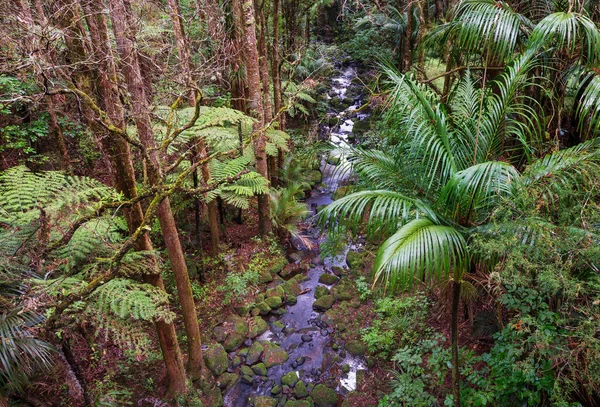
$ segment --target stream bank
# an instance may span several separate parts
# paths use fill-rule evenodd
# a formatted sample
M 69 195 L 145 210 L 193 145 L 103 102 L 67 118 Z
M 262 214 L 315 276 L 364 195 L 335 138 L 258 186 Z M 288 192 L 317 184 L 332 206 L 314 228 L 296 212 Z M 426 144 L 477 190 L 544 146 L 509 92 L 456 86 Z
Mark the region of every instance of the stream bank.
M 313 215 L 299 226 L 305 239 L 292 241 L 295 251 L 289 254 L 288 261 L 276 263 L 262 280 L 270 287 L 257 297 L 255 305 L 235 310 L 239 315 L 232 315 L 214 329 L 211 336 L 219 343 L 209 347 L 205 352 L 206 365 L 217 377 L 217 384 L 223 392 L 223 398 L 214 390 L 210 403 L 230 407 L 273 407 L 277 406 L 300 407 L 308 406 L 333 407 L 344 404 L 345 397 L 357 389 L 357 382 L 365 375 L 367 364 L 363 356 L 366 350 L 359 341 L 344 343 L 335 332 L 340 327 L 328 312 L 335 303 L 345 304 L 357 299 L 356 290 L 347 275 L 348 267 L 346 260 L 347 248 L 335 258 L 320 258 L 319 244 L 326 238 L 314 225 L 317 209 L 332 202 L 334 193 L 346 179 L 336 168 L 344 158 L 333 154 L 321 158 L 320 169 L 322 180 L 311 191 L 306 201 Z M 338 74 L 332 78 L 332 87 L 326 96 L 332 107 L 321 130 L 321 135 L 340 147 L 350 144 L 355 123 L 365 119 L 366 115 L 353 112 L 363 103 L 360 92 L 352 81 L 358 71 L 351 65 L 337 66 Z

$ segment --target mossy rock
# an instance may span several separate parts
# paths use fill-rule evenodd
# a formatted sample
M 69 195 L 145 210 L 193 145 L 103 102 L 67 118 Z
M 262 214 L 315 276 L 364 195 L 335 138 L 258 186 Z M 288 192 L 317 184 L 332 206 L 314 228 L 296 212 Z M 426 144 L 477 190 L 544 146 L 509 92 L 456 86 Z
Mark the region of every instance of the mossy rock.
M 213 336 L 216 341 L 221 343 L 225 341 L 229 332 L 229 331 L 226 326 L 222 325 L 218 325 L 213 328 Z
M 288 280 L 298 275 L 299 274 L 304 273 L 309 270 L 308 269 L 308 265 L 307 265 L 303 263 L 299 264 L 291 263 L 284 267 L 279 273 L 279 274 L 284 280 Z
M 332 273 L 336 276 L 340 278 L 345 274 L 345 270 L 341 267 L 337 266 L 332 266 Z
M 294 387 L 293 393 L 296 398 L 301 399 L 308 397 L 309 393 L 303 381 L 298 381 Z
M 267 290 L 265 293 L 265 294 L 267 298 L 274 297 L 283 297 L 285 294 L 285 292 L 282 286 L 280 285 L 279 285 L 275 287 Z
M 350 372 L 350 365 L 348 364 L 344 364 L 343 366 L 342 364 L 341 370 L 342 368 L 342 372 L 346 374 Z
M 335 323 L 335 315 L 332 309 L 328 311 L 326 311 L 321 317 L 321 321 L 325 323 L 330 326 L 333 326 Z
M 367 347 L 365 343 L 359 340 L 350 340 L 352 341 L 348 341 L 345 345 L 345 348 L 348 352 L 349 353 L 354 356 L 363 356 L 365 355 L 367 351 Z
M 334 193 L 333 192 L 332 198 L 334 201 L 339 199 L 349 194 L 349 187 L 347 186 L 341 186 L 339 187 L 338 187 Z
M 227 369 L 229 364 L 227 352 L 221 344 L 215 344 L 207 348 L 203 353 L 203 357 L 206 365 L 211 372 L 216 376 L 223 374 Z
M 288 386 L 292 388 L 298 383 L 299 379 L 298 375 L 296 371 L 292 371 L 282 376 L 281 381 L 282 385 L 284 385 Z
M 254 407 L 275 407 L 277 404 L 277 400 L 273 398 L 266 396 L 259 396 L 254 399 Z
M 286 304 L 292 306 L 296 304 L 297 304 L 297 297 L 293 295 L 288 295 L 286 299 Z
M 252 369 L 256 375 L 263 376 L 267 376 L 267 369 L 264 364 L 265 363 L 258 363 L 254 365 L 253 364 Z
M 329 289 L 326 286 L 320 285 L 315 288 L 314 297 L 316 299 L 318 299 L 326 295 L 329 295 L 330 293 Z
M 246 358 L 248 354 L 249 348 L 245 348 L 243 349 L 242 349 L 236 354 L 241 357 Z
M 278 257 L 274 259 L 268 269 L 269 272 L 274 273 L 278 273 L 289 263 L 287 259 L 286 258 L 282 256 L 278 256 Z
M 287 281 L 283 284 L 281 286 L 287 296 L 299 296 L 302 291 L 302 290 L 298 281 L 296 278 Z
M 318 384 L 312 391 L 311 396 L 314 401 L 316 407 L 337 407 L 338 399 L 337 393 L 333 390 L 326 386 L 322 384 Z
M 262 317 L 258 316 L 254 316 L 251 321 L 249 325 L 249 330 L 248 337 L 252 339 L 264 333 L 267 329 L 267 323 Z
M 223 402 L 222 393 L 219 387 L 215 387 L 209 391 L 208 392 L 204 401 L 204 405 L 208 407 L 221 407 L 223 406 Z
M 330 274 L 324 273 L 326 274 L 322 274 L 319 278 L 319 283 L 327 285 L 332 285 L 338 282 L 339 280 L 340 279 L 336 276 L 332 274 Z
M 257 303 L 256 306 L 256 307 L 259 311 L 260 315 L 266 315 L 271 311 L 271 307 L 264 301 Z
M 348 301 L 354 298 L 353 291 L 354 291 L 352 286 L 348 283 L 343 280 L 341 280 L 345 283 L 341 283 L 334 287 L 332 291 L 337 300 L 342 301 Z
M 281 386 L 277 385 L 273 387 L 270 392 L 273 395 L 278 395 L 280 394 L 282 390 Z
M 308 182 L 314 185 L 315 184 L 322 182 L 323 176 L 320 170 L 307 170 L 309 171 L 305 171 L 305 177 Z
M 371 126 L 370 120 L 364 119 L 362 120 L 355 120 L 352 132 L 353 135 L 359 137 L 369 130 Z
M 287 361 L 289 357 L 288 353 L 282 348 L 279 346 L 269 342 L 263 342 L 262 344 L 265 349 L 264 354 L 263 352 L 262 360 L 265 365 L 267 369 L 277 365 L 281 365 Z
M 253 377 L 255 376 L 255 372 L 253 371 L 251 367 L 245 365 L 241 367 L 241 372 L 242 376 L 246 376 Z
M 262 270 L 258 278 L 258 283 L 263 284 L 267 284 L 273 281 L 273 274 L 268 270 Z
M 339 156 L 334 156 L 331 155 L 327 158 L 326 162 L 331 165 L 336 166 L 341 162 L 341 157 Z
M 264 347 L 258 342 L 254 342 L 250 347 L 248 350 L 248 353 L 246 357 L 246 364 L 248 365 L 252 365 L 259 361 L 262 354 L 264 350 Z
M 285 403 L 284 407 L 313 407 L 313 404 L 308 400 L 290 400 Z
M 252 385 L 254 381 L 254 376 L 242 375 L 241 378 L 241 382 L 250 385 Z
M 348 264 L 349 268 L 355 270 L 362 265 L 362 257 L 363 257 L 361 253 L 354 251 L 348 251 L 346 258 L 346 263 Z
M 236 350 L 240 348 L 246 338 L 246 334 L 242 334 L 234 332 L 228 335 L 226 340 L 223 342 L 223 346 L 227 352 L 231 352 Z
M 283 304 L 283 302 L 282 298 L 278 296 L 273 296 L 275 297 L 270 297 L 265 300 L 265 302 L 272 310 L 280 308 Z
M 239 374 L 225 372 L 217 378 L 217 385 L 225 392 L 227 391 L 236 384 L 240 377 Z
M 238 316 L 243 317 L 247 317 L 249 314 L 252 307 L 252 305 L 250 304 L 241 304 L 243 305 L 238 305 L 234 306 L 234 310 Z
M 313 304 L 313 308 L 315 311 L 322 312 L 328 310 L 332 307 L 335 302 L 335 297 L 331 295 L 326 295 L 316 300 Z

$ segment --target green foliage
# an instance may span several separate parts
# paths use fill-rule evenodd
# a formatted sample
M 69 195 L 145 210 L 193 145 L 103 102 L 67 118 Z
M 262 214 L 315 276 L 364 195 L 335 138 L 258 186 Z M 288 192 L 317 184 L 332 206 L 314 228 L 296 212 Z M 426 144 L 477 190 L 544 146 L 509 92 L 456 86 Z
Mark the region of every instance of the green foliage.
M 357 291 L 358 291 L 360 300 L 364 302 L 365 301 L 372 296 L 371 286 L 366 280 L 364 276 L 360 276 L 356 279 L 355 283 Z M 364 338 L 362 339 L 366 342 Z
M 21 392 L 28 383 L 28 379 L 35 373 L 41 370 L 48 369 L 52 364 L 52 357 L 53 349 L 51 345 L 34 337 L 31 331 L 44 319 L 34 312 L 20 308 L 14 308 L 8 311 L 3 310 L 0 314 L 0 388 Z
M 250 293 L 254 293 L 258 290 L 257 286 L 258 280 L 262 272 L 267 269 L 269 265 L 269 261 L 267 257 L 264 253 L 261 252 L 252 257 L 252 258 L 246 267 L 242 267 L 242 271 L 229 271 L 224 280 L 224 284 L 217 287 L 217 290 L 226 293 L 222 304 L 228 304 L 242 299 Z
M 272 189 L 270 195 L 270 201 L 271 219 L 274 228 L 280 232 L 284 232 L 293 236 L 299 236 L 299 232 L 298 223 L 310 213 L 307 203 L 299 202 L 297 198 L 298 194 L 302 192 L 297 185 L 293 185 L 279 189 Z

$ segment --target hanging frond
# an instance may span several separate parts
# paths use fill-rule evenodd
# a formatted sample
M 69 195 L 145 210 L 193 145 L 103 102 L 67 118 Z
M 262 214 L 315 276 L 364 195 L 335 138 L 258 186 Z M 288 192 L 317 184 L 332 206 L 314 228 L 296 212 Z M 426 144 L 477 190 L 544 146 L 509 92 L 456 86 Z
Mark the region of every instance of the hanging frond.
M 52 364 L 52 357 L 53 349 L 51 345 L 34 337 L 29 330 L 43 321 L 43 317 L 33 312 L 19 308 L 15 308 L 7 312 L 0 314 L 0 387 L 21 392 L 28 383 L 29 378 L 38 371 L 50 368 Z
M 521 32 L 528 30 L 533 24 L 523 16 L 515 12 L 506 2 L 493 0 L 464 0 L 457 7 L 452 28 L 457 47 L 464 53 L 472 53 L 481 54 L 484 59 L 490 62 L 501 63 L 511 58 L 521 41 Z
M 453 219 L 463 220 L 459 223 L 469 222 L 471 217 L 475 215 L 481 210 L 488 211 L 513 192 L 512 183 L 519 178 L 520 174 L 512 165 L 503 162 L 491 161 L 472 166 L 455 174 L 443 188 L 439 200 L 443 207 Z
M 442 282 L 451 276 L 456 281 L 460 281 L 468 263 L 468 248 L 462 234 L 452 227 L 437 225 L 428 218 L 414 219 L 402 227 L 381 245 L 374 262 L 374 284 L 381 282 L 393 291 L 397 288 L 406 289 L 413 287 L 416 282 Z
M 600 70 L 584 70 L 580 75 L 576 91 L 577 95 L 575 107 L 575 113 L 578 118 L 578 130 L 583 133 L 588 135 L 588 137 L 593 137 L 600 134 Z
M 354 193 L 339 199 L 330 204 L 319 213 L 319 222 L 321 226 L 335 231 L 342 227 L 346 227 L 355 233 L 361 230 L 365 231 L 370 235 L 378 235 L 380 238 L 382 233 L 391 233 L 396 230 L 398 226 L 405 223 L 411 219 L 424 215 L 436 219 L 436 215 L 427 204 L 419 200 L 408 197 L 396 192 L 387 190 L 368 190 Z
M 296 197 L 300 191 L 296 186 L 291 186 L 286 188 L 271 190 L 270 195 L 270 214 L 273 225 L 276 230 L 283 231 L 295 237 L 300 237 L 298 224 L 302 220 L 310 213 L 307 203 L 299 202 Z

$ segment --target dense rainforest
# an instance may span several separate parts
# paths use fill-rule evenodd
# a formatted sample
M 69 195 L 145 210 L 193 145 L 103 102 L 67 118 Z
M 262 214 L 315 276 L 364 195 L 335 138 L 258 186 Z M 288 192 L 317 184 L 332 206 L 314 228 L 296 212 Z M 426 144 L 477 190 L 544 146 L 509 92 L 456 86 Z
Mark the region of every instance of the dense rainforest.
M 600 406 L 600 1 L 584 0 L 6 0 L 0 7 L 0 407 L 161 406 L 245 407 Z

